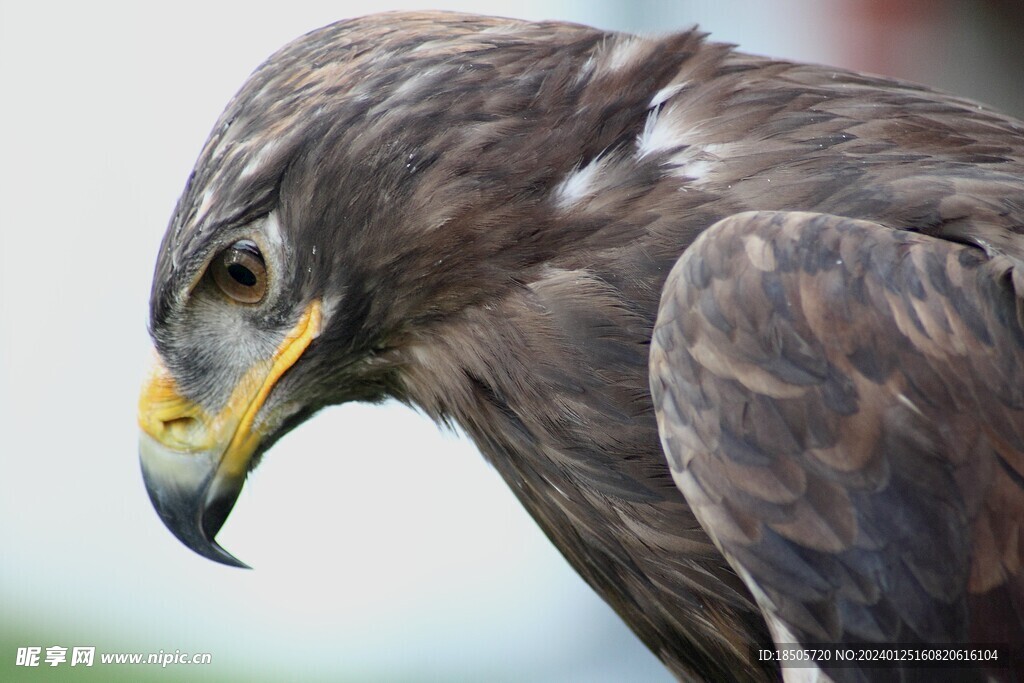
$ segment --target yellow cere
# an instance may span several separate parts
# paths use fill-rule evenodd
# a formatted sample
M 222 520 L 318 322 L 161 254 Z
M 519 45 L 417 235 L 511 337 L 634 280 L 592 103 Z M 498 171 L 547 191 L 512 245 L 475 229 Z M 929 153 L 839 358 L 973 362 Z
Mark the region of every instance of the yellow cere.
M 296 362 L 320 331 L 321 321 L 321 302 L 315 299 L 275 351 L 272 357 L 251 367 L 236 386 L 222 411 L 212 416 L 200 406 L 179 394 L 173 378 L 158 355 L 152 371 L 141 393 L 138 417 L 140 428 L 158 442 L 175 451 L 193 453 L 225 450 L 220 469 L 222 474 L 242 475 L 247 466 L 249 457 L 255 450 L 262 435 L 253 432 L 253 421 L 280 377 Z

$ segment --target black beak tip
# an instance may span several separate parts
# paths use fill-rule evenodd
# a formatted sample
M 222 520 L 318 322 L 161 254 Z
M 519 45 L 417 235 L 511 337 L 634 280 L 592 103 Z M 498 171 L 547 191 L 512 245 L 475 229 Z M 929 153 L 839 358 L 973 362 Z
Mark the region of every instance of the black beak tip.
M 215 537 L 223 525 L 233 506 L 241 487 L 230 486 L 218 492 L 211 491 L 210 479 L 198 486 L 176 486 L 166 481 L 159 483 L 155 481 L 144 464 L 142 473 L 150 499 L 161 520 L 170 532 L 187 547 L 203 557 L 228 566 L 248 569 L 252 568 L 233 556 L 216 542 Z
M 238 559 L 217 543 L 215 539 L 216 532 L 209 533 L 202 527 L 209 527 L 202 520 L 195 517 L 205 517 L 202 513 L 198 515 L 190 511 L 173 510 L 163 506 L 154 501 L 154 505 L 163 523 L 172 534 L 187 547 L 196 553 L 210 560 L 229 566 L 247 569 L 252 568 Z M 177 514 L 180 512 L 191 512 L 191 514 Z
M 208 501 L 201 515 L 200 524 L 202 528 L 201 536 L 204 540 L 203 548 L 204 552 L 190 546 L 194 550 L 203 556 L 226 565 L 247 569 L 252 569 L 249 565 L 242 562 L 225 550 L 216 542 L 215 538 L 231 511 L 237 498 L 237 492 L 233 495 L 227 495 L 217 496 Z
M 202 552 L 193 547 L 192 549 L 207 558 L 222 564 L 229 566 L 248 570 L 252 568 L 225 550 L 213 539 L 208 539 L 206 543 L 206 552 Z

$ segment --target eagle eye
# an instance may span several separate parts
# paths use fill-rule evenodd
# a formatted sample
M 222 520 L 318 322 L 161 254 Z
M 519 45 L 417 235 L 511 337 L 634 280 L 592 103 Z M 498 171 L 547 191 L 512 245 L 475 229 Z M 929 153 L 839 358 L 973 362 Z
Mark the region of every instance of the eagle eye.
M 251 240 L 244 239 L 236 242 L 217 255 L 211 265 L 213 279 L 221 291 L 231 299 L 239 303 L 254 304 L 262 300 L 267 288 L 267 276 L 264 258 L 257 245 Z

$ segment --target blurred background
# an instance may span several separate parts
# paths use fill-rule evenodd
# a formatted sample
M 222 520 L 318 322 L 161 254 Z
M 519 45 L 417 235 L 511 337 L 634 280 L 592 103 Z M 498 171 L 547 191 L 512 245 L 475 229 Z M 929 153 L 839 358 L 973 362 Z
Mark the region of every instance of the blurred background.
M 927 83 L 1023 116 L 1024 4 L 1017 0 L 962 2 L 950 0 L 688 1 L 503 0 L 317 2 L 32 3 L 0 1 L 0 680 L 8 680 L 669 681 L 666 671 L 572 572 L 464 437 L 443 433 L 417 413 L 395 405 L 332 408 L 280 441 L 253 477 L 218 540 L 256 570 L 227 569 L 190 553 L 161 526 L 146 497 L 136 462 L 135 398 L 150 354 L 145 325 L 151 266 L 167 219 L 211 125 L 251 70 L 287 40 L 332 21 L 380 10 L 441 8 L 535 19 L 563 19 L 621 31 L 666 32 L 699 23 L 718 40 L 739 44 L 745 51 L 862 69 Z M 95 666 L 16 667 L 17 647 L 96 646 Z M 99 653 L 162 652 L 211 653 L 208 666 L 102 666 Z

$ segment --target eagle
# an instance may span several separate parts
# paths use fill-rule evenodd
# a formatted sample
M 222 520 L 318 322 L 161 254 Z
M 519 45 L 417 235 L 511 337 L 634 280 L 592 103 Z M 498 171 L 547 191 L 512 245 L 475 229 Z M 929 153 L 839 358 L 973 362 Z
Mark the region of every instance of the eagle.
M 242 565 L 214 541 L 251 470 L 277 439 L 327 405 L 394 398 L 465 431 L 569 563 L 680 680 L 759 681 L 816 673 L 835 680 L 934 679 L 934 668 L 855 668 L 821 660 L 815 669 L 779 667 L 787 646 L 1024 644 L 1024 123 L 968 100 L 898 80 L 744 54 L 695 30 L 648 38 L 572 24 L 441 13 L 388 13 L 335 23 L 287 44 L 254 72 L 217 121 L 178 202 L 157 255 L 148 314 L 156 361 L 139 398 L 140 456 L 144 483 L 163 523 L 190 549 L 220 563 Z M 1013 678 L 1005 660 L 966 664 L 962 676 Z

